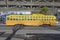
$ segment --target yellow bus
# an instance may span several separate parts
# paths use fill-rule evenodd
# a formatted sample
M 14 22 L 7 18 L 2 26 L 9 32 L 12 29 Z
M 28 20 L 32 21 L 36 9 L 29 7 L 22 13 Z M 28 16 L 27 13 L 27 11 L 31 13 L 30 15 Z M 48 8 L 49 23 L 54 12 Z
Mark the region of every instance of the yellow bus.
M 21 25 L 19 24 L 30 26 L 39 26 L 45 24 L 51 25 L 52 26 L 56 26 L 56 17 L 53 15 L 49 15 L 37 14 L 22 14 L 24 15 L 20 14 L 13 14 L 6 16 L 6 25 Z

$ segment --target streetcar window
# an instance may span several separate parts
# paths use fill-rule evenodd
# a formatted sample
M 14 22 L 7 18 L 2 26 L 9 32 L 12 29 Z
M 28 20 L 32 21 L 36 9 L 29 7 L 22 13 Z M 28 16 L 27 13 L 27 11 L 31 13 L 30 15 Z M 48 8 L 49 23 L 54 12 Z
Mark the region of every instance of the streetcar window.
M 52 21 L 52 16 L 51 19 Z
M 45 22 L 45 17 L 43 15 L 43 19 Z
M 12 20 L 12 18 L 9 19 Z
M 32 20 L 32 16 L 31 15 L 30 20 Z
M 21 15 L 20 17 L 19 15 L 19 21 L 20 19 Z
M 29 17 L 28 20 L 30 20 Z
M 21 21 L 21 17 L 20 15 L 20 19 Z
M 12 16 L 11 15 L 11 17 L 12 17 Z
M 43 21 L 43 16 L 42 19 Z
M 27 20 L 27 16 L 25 16 L 26 21 Z
M 9 17 L 6 19 L 9 20 Z
M 36 15 L 34 19 L 36 20 Z
M 20 16 L 19 19 L 20 21 Z
M 40 16 L 39 19 L 40 21 Z
M 22 20 L 24 20 L 24 16 L 22 16 Z
M 43 16 L 42 19 L 43 21 Z
M 52 19 L 53 21 L 53 18 Z
M 33 18 L 29 19 L 32 20 L 32 19 Z
M 37 19 L 39 20 L 39 15 Z
M 31 16 L 28 16 L 28 20 L 32 19 L 31 18 Z
M 45 21 L 47 20 L 46 18 Z
M 25 20 L 25 16 L 23 16 L 24 21 Z
M 42 15 L 42 19 L 43 21 L 43 17 Z
M 19 20 L 17 18 L 14 20 Z
M 51 20 L 51 17 L 50 18 Z
M 27 20 L 28 20 L 27 16 L 26 19 Z
M 11 17 L 12 19 L 12 16 Z
M 15 18 L 12 19 L 15 20 Z
M 22 21 L 22 17 L 21 15 L 21 19 Z
M 41 20 L 42 20 L 41 16 L 40 19 Z
M 32 15 L 31 18 L 30 20 L 32 20 Z
M 45 22 L 46 21 L 46 17 L 44 17 Z
M 49 21 L 48 17 L 47 20 L 48 21 Z
M 56 20 L 55 17 L 54 19 Z
M 54 19 L 52 16 L 52 21 Z
M 29 16 L 27 16 L 27 20 L 29 20 Z
M 37 21 L 37 17 L 36 15 L 36 19 Z
M 28 15 L 28 19 L 29 21 L 29 17 Z
M 18 19 L 19 21 L 19 18 Z
M 34 15 L 33 20 L 35 20 L 35 16 Z
M 46 17 L 44 20 L 46 21 Z
M 25 17 L 24 15 L 24 19 L 25 21 Z
M 38 15 L 37 20 L 39 20 L 39 16 Z

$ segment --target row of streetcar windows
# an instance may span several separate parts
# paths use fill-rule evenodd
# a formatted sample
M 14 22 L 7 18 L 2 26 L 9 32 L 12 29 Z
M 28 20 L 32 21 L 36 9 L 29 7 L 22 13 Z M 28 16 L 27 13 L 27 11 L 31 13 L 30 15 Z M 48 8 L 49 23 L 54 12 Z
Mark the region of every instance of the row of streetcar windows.
M 20 19 L 12 18 L 14 19 L 11 18 L 7 20 L 42 20 L 46 21 L 47 20 L 56 20 L 54 19 Z
M 18 16 L 14 18 L 11 16 L 10 18 L 8 17 L 7 16 L 7 20 L 54 20 L 54 17 L 36 17 L 34 16 L 35 17 L 30 16 L 30 17 L 25 16 L 25 17 L 22 16 L 18 17 Z

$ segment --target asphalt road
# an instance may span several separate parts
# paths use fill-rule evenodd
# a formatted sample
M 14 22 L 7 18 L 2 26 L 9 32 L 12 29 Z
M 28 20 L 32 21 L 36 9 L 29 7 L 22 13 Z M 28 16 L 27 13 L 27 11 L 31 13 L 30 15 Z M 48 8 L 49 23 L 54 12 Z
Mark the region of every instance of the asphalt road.
M 41 27 L 24 27 L 24 28 L 17 31 L 16 36 L 18 34 L 23 35 L 24 33 L 24 35 L 28 33 L 39 33 L 52 34 L 60 34 L 60 24 L 59 26 L 60 22 L 56 27 L 47 27 L 49 26 Z M 12 28 L 14 27 L 8 27 L 4 25 L 0 25 L 0 32 L 5 32 L 5 34 L 11 34 L 12 32 Z M 22 40 L 24 39 L 16 38 L 12 38 L 12 40 Z M 0 37 L 0 40 L 5 40 L 7 38 L 5 37 Z M 27 37 L 29 37 L 28 35 Z
M 43 27 L 25 27 L 22 29 L 18 30 L 16 34 L 20 34 L 33 33 L 60 33 L 60 26 L 59 28 L 60 25 L 56 26 L 58 27 L 47 27 L 49 26 Z M 0 26 L 0 32 L 12 33 L 12 29 L 13 27 Z

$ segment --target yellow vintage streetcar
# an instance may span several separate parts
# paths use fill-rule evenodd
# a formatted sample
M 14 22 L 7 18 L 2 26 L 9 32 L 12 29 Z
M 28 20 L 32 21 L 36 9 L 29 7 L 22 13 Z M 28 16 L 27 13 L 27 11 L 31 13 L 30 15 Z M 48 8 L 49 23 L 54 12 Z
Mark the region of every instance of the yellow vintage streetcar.
M 33 26 L 38 26 L 46 24 L 53 26 L 56 26 L 56 17 L 53 15 L 47 15 L 36 13 L 38 14 L 11 14 L 7 16 L 6 17 L 6 25 L 20 25 L 23 24 L 21 25 Z

